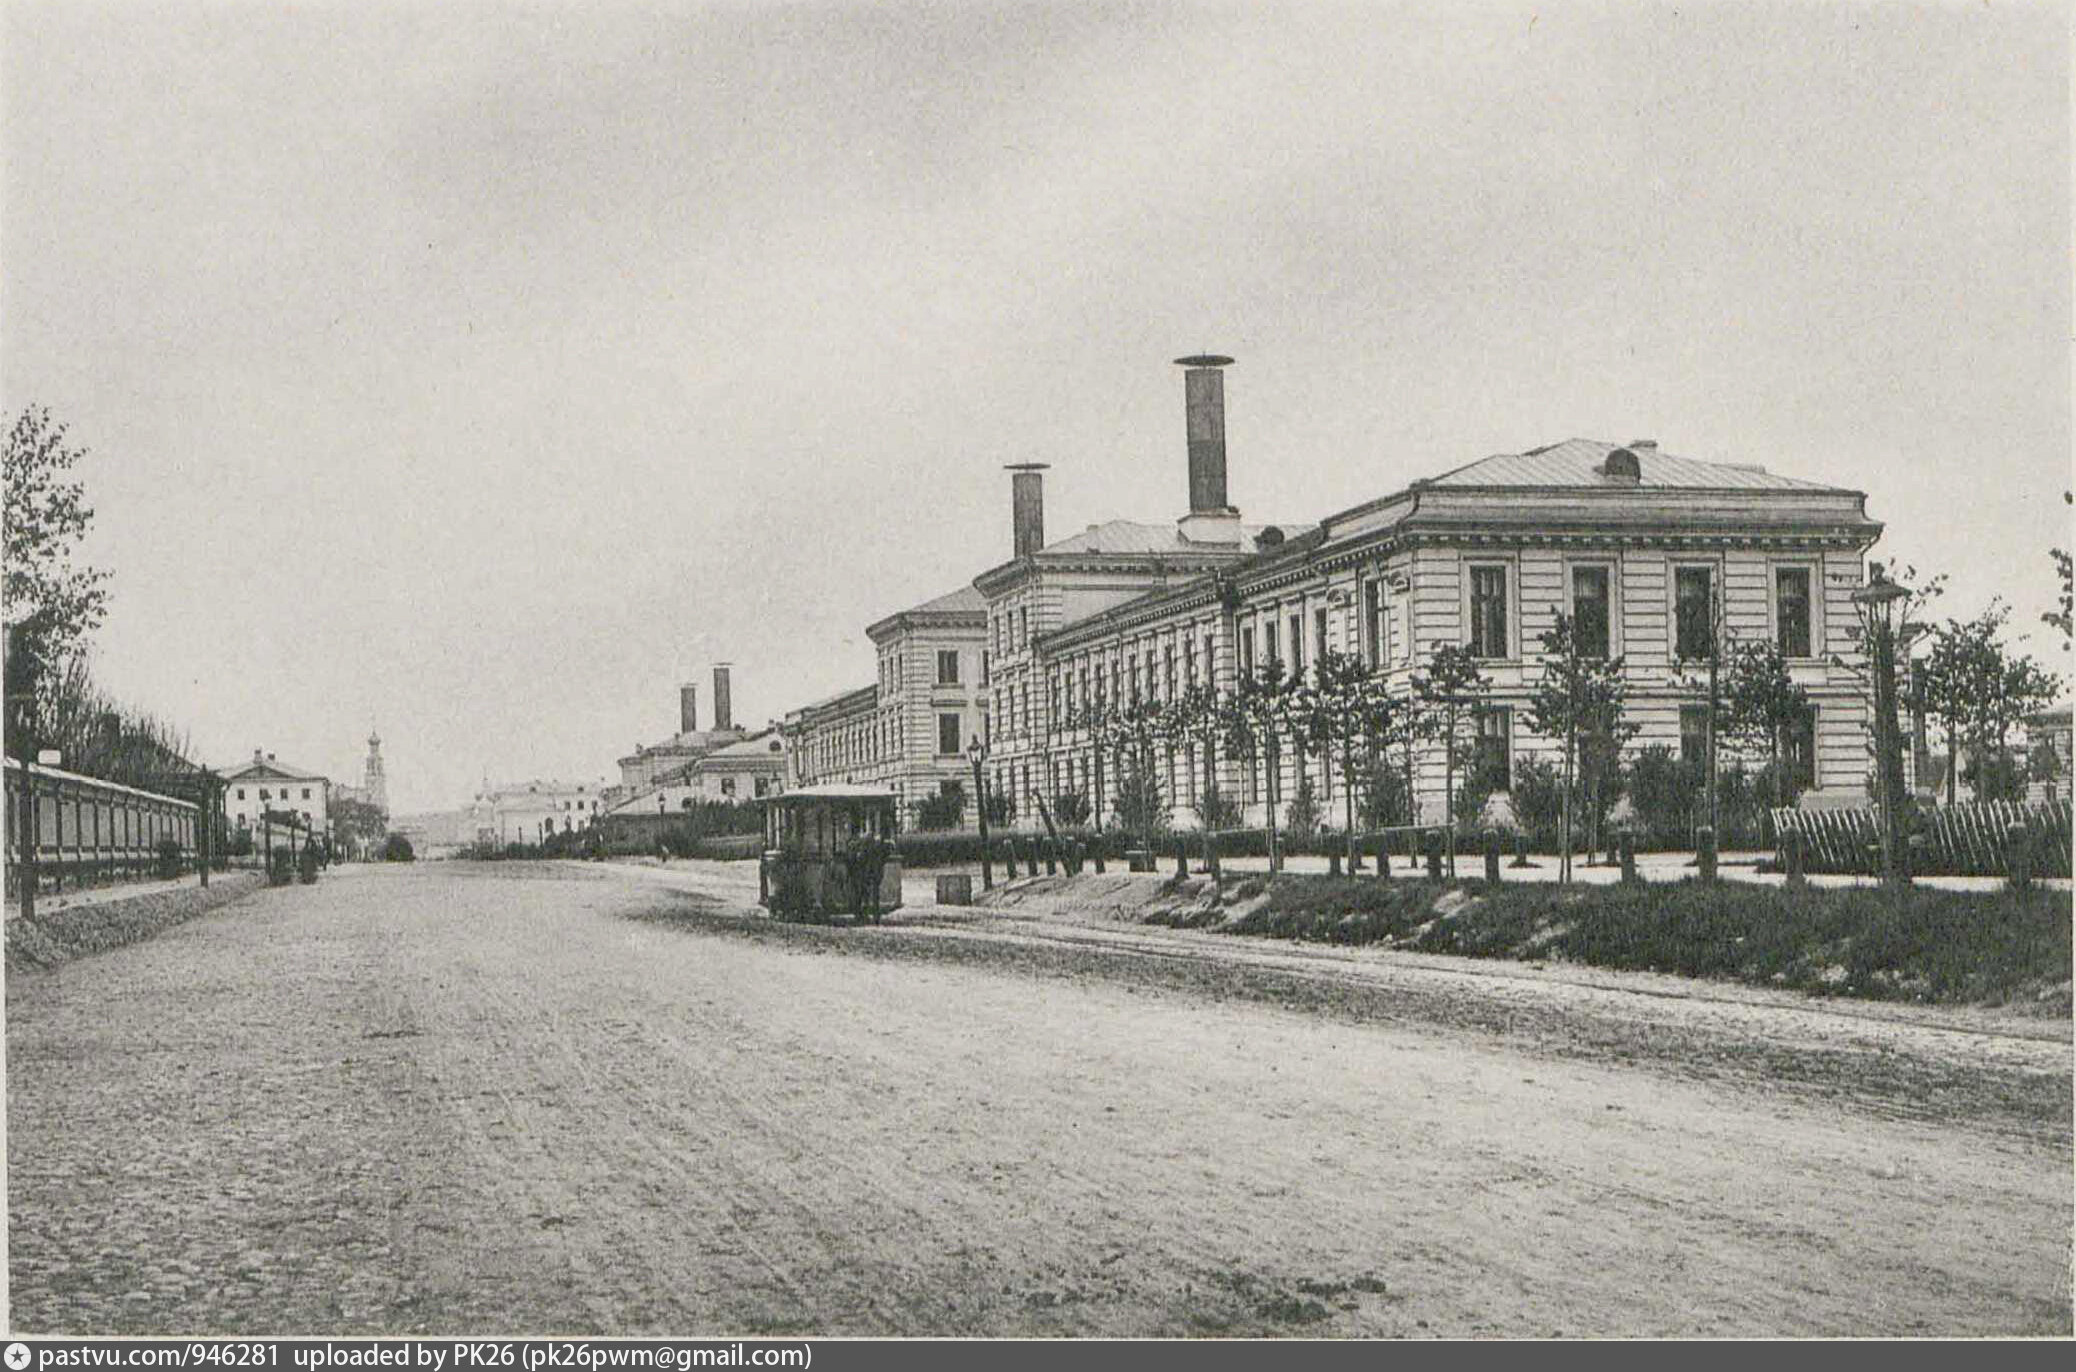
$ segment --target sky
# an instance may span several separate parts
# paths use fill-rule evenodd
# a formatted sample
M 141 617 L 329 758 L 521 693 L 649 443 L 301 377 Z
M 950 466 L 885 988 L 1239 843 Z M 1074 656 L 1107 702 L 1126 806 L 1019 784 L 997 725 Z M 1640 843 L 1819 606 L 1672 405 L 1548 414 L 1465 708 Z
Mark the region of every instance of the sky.
M 381 731 L 395 810 L 462 804 L 482 778 L 618 779 L 614 759 L 676 729 L 678 684 L 732 661 L 737 719 L 752 725 L 874 677 L 867 623 L 960 586 L 1010 555 L 1008 462 L 1046 461 L 1049 536 L 1111 518 L 1170 520 L 1187 509 L 1180 355 L 1226 352 L 1231 497 L 1251 520 L 1306 522 L 1479 457 L 1577 437 L 1630 441 L 1861 489 L 1887 531 L 1877 553 L 1950 574 L 1946 612 L 1970 615 L 2001 593 L 2032 626 L 2055 591 L 2047 549 L 2067 542 L 2070 469 L 2069 10 L 2052 4 L 848 5 L 68 3 L 0 9 L 0 403 L 48 406 L 76 443 L 96 516 L 86 556 L 115 577 L 96 670 L 117 695 L 183 725 L 203 760 L 230 763 L 260 747 L 338 780 L 357 780 L 370 723 Z M 2069 659 L 2039 626 L 2028 646 L 2058 667 Z

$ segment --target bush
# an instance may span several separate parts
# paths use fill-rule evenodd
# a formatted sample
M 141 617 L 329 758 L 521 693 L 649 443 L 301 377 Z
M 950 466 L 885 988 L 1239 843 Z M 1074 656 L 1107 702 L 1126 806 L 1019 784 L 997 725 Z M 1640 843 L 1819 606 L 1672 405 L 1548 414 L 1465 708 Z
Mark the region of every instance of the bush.
M 1531 846 L 1538 851 L 1555 852 L 1559 844 L 1564 787 L 1558 767 L 1542 759 L 1526 757 L 1515 764 L 1511 793 L 1516 817 Z
M 998 788 L 990 791 L 986 795 L 984 811 L 990 825 L 999 828 L 1006 828 L 1013 822 L 1015 814 L 1014 798 L 1007 790 Z
M 1114 818 L 1119 826 L 1136 836 L 1151 830 L 1157 834 L 1168 829 L 1168 813 L 1157 775 L 1149 773 L 1127 775 L 1117 787 L 1114 802 Z
M 1366 768 L 1361 779 L 1361 799 L 1358 810 L 1361 824 L 1369 830 L 1412 824 L 1414 820 L 1411 797 L 1403 769 L 1380 756 Z
M 1684 761 L 1665 745 L 1652 745 L 1640 751 L 1625 771 L 1625 785 L 1638 817 L 1640 846 L 1655 849 L 1680 849 L 1690 846 L 1698 808 L 1703 801 L 1701 767 Z
M 1320 829 L 1322 821 L 1321 809 L 1316 792 L 1309 775 L 1301 775 L 1294 793 L 1285 810 L 1285 828 L 1294 844 L 1299 844 L 1312 837 Z
M 917 829 L 937 832 L 960 829 L 963 824 L 966 805 L 966 797 L 962 787 L 947 785 L 934 794 L 917 801 L 914 806 Z
M 1063 828 L 1077 828 L 1086 826 L 1090 822 L 1092 808 L 1088 796 L 1080 791 L 1062 791 L 1053 798 L 1051 805 L 1054 822 Z
M 156 846 L 156 874 L 163 879 L 179 876 L 183 851 L 179 840 L 169 835 L 160 838 Z
M 1241 822 L 1240 806 L 1216 786 L 1207 786 L 1200 794 L 1195 810 L 1202 829 L 1221 830 L 1236 828 Z
M 380 860 L 387 862 L 410 862 L 415 860 L 415 852 L 409 840 L 404 835 L 393 833 L 387 836 L 380 851 Z

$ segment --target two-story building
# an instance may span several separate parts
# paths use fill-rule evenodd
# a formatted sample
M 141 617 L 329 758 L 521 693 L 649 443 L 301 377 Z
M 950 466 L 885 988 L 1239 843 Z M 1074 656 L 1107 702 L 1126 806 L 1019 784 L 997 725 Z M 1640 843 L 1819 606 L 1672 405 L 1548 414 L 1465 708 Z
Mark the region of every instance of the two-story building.
M 221 769 L 224 787 L 223 807 L 228 822 L 236 828 L 258 827 L 266 815 L 278 824 L 284 815 L 316 834 L 328 833 L 331 784 L 325 776 L 279 761 L 273 753 L 256 749 L 250 761 Z
M 1358 655 L 1397 693 L 1409 693 L 1439 646 L 1467 645 L 1490 684 L 1473 712 L 1472 762 L 1505 784 L 1519 758 L 1559 755 L 1562 742 L 1533 735 L 1525 721 L 1543 670 L 1538 639 L 1561 612 L 1578 624 L 1583 652 L 1624 660 L 1634 750 L 1656 744 L 1692 753 L 1706 733 L 1706 706 L 1691 684 L 1716 622 L 1729 643 L 1767 637 L 1778 644 L 1815 707 L 1787 749 L 1818 803 L 1864 797 L 1867 711 L 1851 669 L 1831 662 L 1856 655 L 1851 597 L 1881 526 L 1866 515 L 1864 495 L 1747 466 L 1674 457 L 1647 440 L 1623 445 L 1578 439 L 1471 463 L 1304 526 L 1249 527 L 1225 504 L 1222 394 L 1197 379 L 1226 359 L 1188 358 L 1192 509 L 1175 527 L 1109 524 L 1056 544 L 1019 548 L 1016 559 L 975 579 L 987 599 L 996 701 L 990 751 L 990 784 L 1011 790 L 1025 814 L 1036 797 L 1068 790 L 1094 797 L 1092 742 L 1069 722 L 1092 701 L 1171 700 L 1201 680 L 1225 691 L 1258 662 L 1301 669 L 1323 649 Z M 1186 743 L 1162 755 L 1174 823 L 1189 826 L 1201 786 L 1215 783 L 1259 824 L 1268 790 L 1260 763 Z M 1444 810 L 1445 752 L 1438 742 L 1417 752 L 1413 793 L 1425 822 Z M 1305 767 L 1324 799 L 1337 783 L 1324 761 L 1283 747 L 1281 796 L 1290 798 Z

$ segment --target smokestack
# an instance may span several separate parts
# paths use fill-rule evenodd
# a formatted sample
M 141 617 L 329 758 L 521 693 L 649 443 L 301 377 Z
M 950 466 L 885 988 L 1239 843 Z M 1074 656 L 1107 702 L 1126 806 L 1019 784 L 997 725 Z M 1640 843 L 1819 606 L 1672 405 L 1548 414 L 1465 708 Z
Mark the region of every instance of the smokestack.
M 1234 362 L 1230 356 L 1198 355 L 1177 359 L 1177 365 L 1185 366 L 1185 390 L 1190 508 L 1191 515 L 1229 512 L 1222 369 Z
M 713 667 L 714 704 L 714 728 L 723 731 L 733 728 L 730 686 L 730 664 L 722 663 Z
M 1182 538 L 1193 543 L 1237 545 L 1243 536 L 1238 511 L 1228 503 L 1222 368 L 1232 364 L 1233 358 L 1219 355 L 1197 355 L 1176 359 L 1177 365 L 1185 366 L 1185 398 L 1190 510 L 1178 524 Z
M 690 733 L 697 731 L 697 683 L 685 683 L 680 686 L 680 733 Z
M 1034 554 L 1044 546 L 1042 473 L 1048 469 L 1048 464 L 1040 463 L 1009 464 L 1005 469 L 1012 472 L 1013 534 L 1014 556 L 1020 559 Z

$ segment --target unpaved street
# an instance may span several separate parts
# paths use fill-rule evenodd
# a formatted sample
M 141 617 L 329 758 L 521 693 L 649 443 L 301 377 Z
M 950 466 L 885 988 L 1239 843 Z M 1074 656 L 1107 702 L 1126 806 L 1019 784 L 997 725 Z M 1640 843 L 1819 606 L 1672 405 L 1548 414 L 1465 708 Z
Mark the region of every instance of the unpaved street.
M 1740 998 L 1721 1015 L 1620 1036 L 1608 1024 L 1662 996 L 1602 981 L 1525 996 L 1497 978 L 1350 982 L 1326 1002 L 1296 954 L 1183 937 L 1141 947 L 1057 943 L 1004 928 L 773 929 L 659 885 L 584 866 L 436 864 L 335 872 L 315 887 L 265 891 L 154 940 L 8 982 L 10 1320 L 18 1331 L 1084 1334 L 1734 1334 L 2071 1332 L 2068 1039 L 1915 1026 L 1866 1054 L 1896 1085 L 1831 1091 L 1838 1060 L 1800 1053 L 1803 1036 L 1852 1038 L 1867 1021 Z

